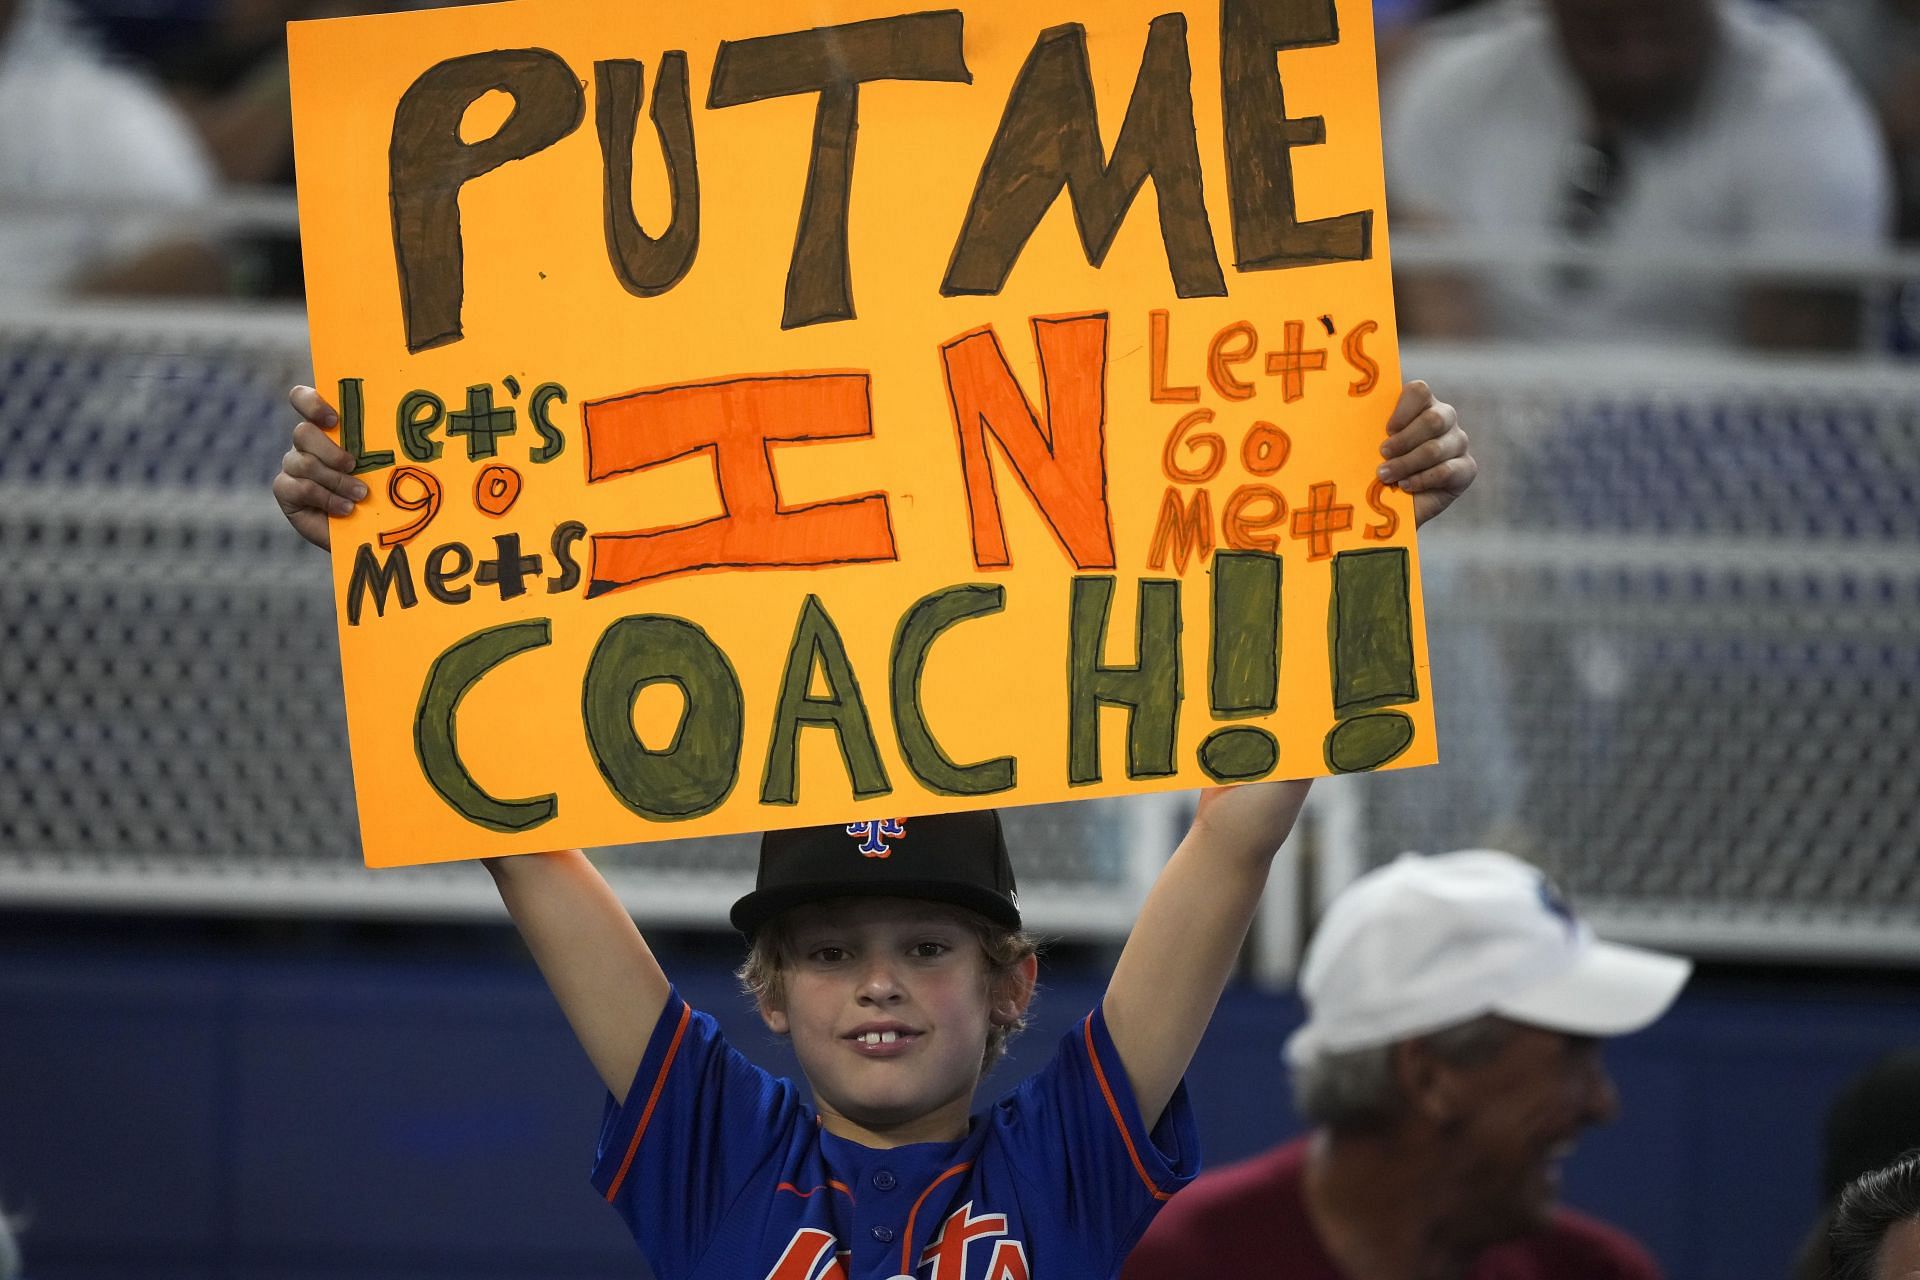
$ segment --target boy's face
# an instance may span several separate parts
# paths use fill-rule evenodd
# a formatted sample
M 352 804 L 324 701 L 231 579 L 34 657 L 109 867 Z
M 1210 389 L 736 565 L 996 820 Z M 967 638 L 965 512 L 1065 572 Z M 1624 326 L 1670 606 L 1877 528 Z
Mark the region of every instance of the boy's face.
M 995 1009 L 994 985 L 978 935 L 964 913 L 937 903 L 895 898 L 857 898 L 806 904 L 792 910 L 786 923 L 793 951 L 786 957 L 784 1002 L 761 1010 L 772 1031 L 789 1036 L 827 1131 L 874 1146 L 952 1139 L 964 1134 Z M 1003 990 L 1001 1005 L 1025 997 Z

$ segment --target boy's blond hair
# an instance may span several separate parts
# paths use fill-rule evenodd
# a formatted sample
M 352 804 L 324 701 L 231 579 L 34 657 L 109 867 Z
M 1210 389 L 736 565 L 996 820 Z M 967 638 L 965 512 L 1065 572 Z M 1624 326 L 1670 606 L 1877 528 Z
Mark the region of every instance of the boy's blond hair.
M 734 973 L 746 994 L 762 1009 L 783 1007 L 785 999 L 785 973 L 794 956 L 790 914 L 783 912 L 758 929 L 752 939 L 747 957 Z M 987 964 L 990 991 L 1013 978 L 1024 961 L 1038 953 L 1038 941 L 1023 930 L 1002 926 L 971 910 L 955 906 L 948 908 L 976 934 Z M 999 1061 L 1011 1039 L 1026 1028 L 1028 1017 L 1025 1004 L 1018 1006 L 1013 1022 L 991 1024 L 983 1052 L 982 1075 Z

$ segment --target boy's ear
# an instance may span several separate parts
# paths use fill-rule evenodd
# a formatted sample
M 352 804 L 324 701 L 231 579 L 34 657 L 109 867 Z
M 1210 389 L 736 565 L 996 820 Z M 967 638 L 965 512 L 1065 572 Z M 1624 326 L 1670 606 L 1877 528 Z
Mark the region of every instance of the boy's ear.
M 992 1020 L 999 1025 L 1012 1025 L 1018 1022 L 1032 1000 L 1037 980 L 1037 957 L 1028 954 L 1009 972 L 1003 975 L 996 981 L 993 995 Z
M 784 1009 L 764 999 L 757 1003 L 757 1009 L 764 1023 L 773 1034 L 784 1037 L 790 1034 L 790 1022 Z

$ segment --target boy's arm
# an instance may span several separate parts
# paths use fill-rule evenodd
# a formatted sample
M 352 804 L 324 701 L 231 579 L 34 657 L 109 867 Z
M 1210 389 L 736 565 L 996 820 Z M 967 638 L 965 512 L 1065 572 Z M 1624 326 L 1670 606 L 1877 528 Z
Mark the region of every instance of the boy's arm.
M 1106 1021 L 1146 1127 L 1155 1126 L 1191 1061 L 1239 955 L 1276 851 L 1291 829 L 1310 787 L 1307 781 L 1280 781 L 1204 791 L 1195 821 L 1154 884 L 1126 943 L 1102 1003 Z
M 1103 1003 L 1104 1016 L 1146 1125 L 1157 1123 L 1195 1052 L 1239 955 L 1275 854 L 1296 820 L 1310 785 L 1304 781 L 1279 781 L 1204 791 L 1193 825 L 1154 884 L 1119 959 Z M 1453 407 L 1437 401 L 1425 383 L 1406 384 L 1390 419 L 1379 478 L 1413 495 L 1417 525 L 1444 511 L 1472 482 L 1478 471 Z
M 488 859 L 487 866 L 514 921 L 597 1073 L 615 1098 L 623 1101 L 669 995 L 669 982 L 622 904 L 583 852 L 571 851 Z M 290 391 L 289 402 L 301 417 L 271 488 L 286 518 L 300 535 L 323 549 L 329 545 L 329 517 L 346 516 L 369 491 L 353 474 L 354 457 L 327 435 L 338 426 L 338 414 L 312 387 L 300 386 Z
M 591 1063 L 614 1098 L 622 1103 L 669 996 L 669 981 L 627 911 L 594 865 L 578 850 L 487 859 L 485 863 L 517 927 Z

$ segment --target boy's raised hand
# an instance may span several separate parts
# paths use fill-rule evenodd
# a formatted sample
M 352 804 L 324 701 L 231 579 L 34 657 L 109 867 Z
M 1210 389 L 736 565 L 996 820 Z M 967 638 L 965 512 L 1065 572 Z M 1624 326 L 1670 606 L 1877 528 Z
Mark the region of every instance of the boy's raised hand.
M 1471 486 L 1478 474 L 1478 463 L 1468 450 L 1469 440 L 1452 405 L 1439 400 L 1424 381 L 1405 383 L 1387 427 L 1388 439 L 1380 448 L 1387 461 L 1377 470 L 1380 480 L 1414 495 L 1416 524 L 1423 524 L 1444 511 Z M 1288 782 L 1207 789 L 1201 796 L 1195 825 L 1207 824 L 1219 837 L 1239 845 L 1276 850 L 1284 840 L 1303 801 L 1306 782 Z
M 1422 525 L 1446 509 L 1472 484 L 1478 472 L 1478 463 L 1468 451 L 1469 437 L 1460 426 L 1457 412 L 1451 405 L 1438 400 L 1424 381 L 1413 381 L 1405 384 L 1387 426 L 1388 437 L 1379 450 L 1385 460 L 1376 473 L 1382 482 L 1413 495 L 1416 525 Z
M 1191 828 L 1152 888 L 1119 960 L 1102 1005 L 1145 1121 L 1156 1122 L 1185 1072 L 1238 957 L 1275 853 L 1291 830 L 1307 794 L 1307 781 L 1273 781 L 1205 791 Z M 1479 470 L 1453 407 L 1437 400 L 1424 382 L 1406 383 L 1389 421 L 1379 479 L 1414 496 L 1416 524 L 1440 514 L 1472 484 Z
M 324 550 L 330 546 L 329 517 L 350 515 L 355 503 L 368 496 L 367 486 L 353 476 L 355 458 L 326 434 L 338 427 L 338 415 L 313 387 L 296 386 L 289 392 L 289 403 L 303 418 L 293 429 L 290 449 L 283 457 L 281 470 L 270 486 L 284 516 L 303 538 Z
M 1206 788 L 1200 794 L 1193 824 L 1196 830 L 1204 830 L 1208 840 L 1223 849 L 1240 850 L 1253 857 L 1271 857 L 1286 839 L 1304 802 L 1309 782 L 1302 779 Z

